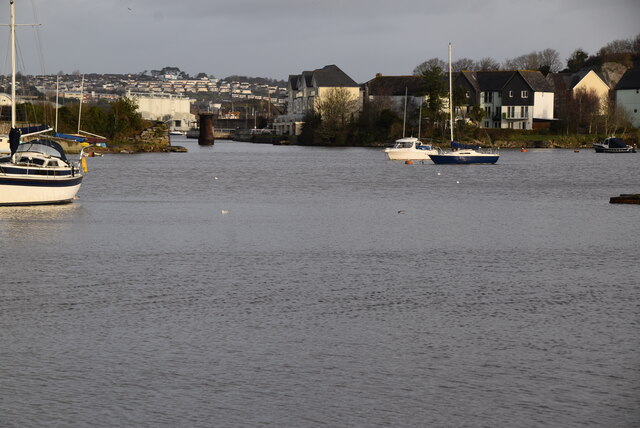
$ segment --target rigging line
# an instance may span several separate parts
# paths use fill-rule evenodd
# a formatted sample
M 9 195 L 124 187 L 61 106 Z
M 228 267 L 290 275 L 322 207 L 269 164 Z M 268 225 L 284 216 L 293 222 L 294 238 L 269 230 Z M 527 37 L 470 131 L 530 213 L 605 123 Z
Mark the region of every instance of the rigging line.
M 44 51 L 42 41 L 41 33 L 39 29 L 40 25 L 35 25 L 32 27 L 34 31 L 37 47 L 38 54 L 42 75 L 46 75 L 44 56 Z M 31 0 L 31 3 L 33 12 L 34 22 L 37 23 L 39 22 L 34 0 Z

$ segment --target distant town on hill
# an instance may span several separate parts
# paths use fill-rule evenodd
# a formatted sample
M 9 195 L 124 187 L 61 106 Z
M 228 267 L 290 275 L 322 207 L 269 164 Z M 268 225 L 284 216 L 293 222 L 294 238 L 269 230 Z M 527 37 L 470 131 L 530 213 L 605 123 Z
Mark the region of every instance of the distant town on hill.
M 286 98 L 286 81 L 259 77 L 231 76 L 221 79 L 202 73 L 191 76 L 176 67 L 165 67 L 160 70 L 144 71 L 139 73 L 119 74 L 100 74 L 94 73 L 81 75 L 78 71 L 67 75 L 61 72 L 55 75 L 18 75 L 16 87 L 24 101 L 44 95 L 50 98 L 57 94 L 61 100 L 69 99 L 78 100 L 82 96 L 85 101 L 113 100 L 130 93 L 159 93 L 191 98 L 203 102 L 226 102 L 255 100 L 259 101 L 267 100 L 275 105 L 283 104 Z M 10 89 L 10 76 L 0 76 L 0 92 L 8 93 Z

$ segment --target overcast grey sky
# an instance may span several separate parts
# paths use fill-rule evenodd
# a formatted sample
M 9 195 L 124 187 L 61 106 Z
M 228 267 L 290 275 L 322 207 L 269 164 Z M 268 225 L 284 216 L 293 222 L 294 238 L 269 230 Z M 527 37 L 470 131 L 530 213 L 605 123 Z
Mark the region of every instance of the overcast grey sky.
M 578 47 L 592 54 L 610 41 L 635 37 L 640 31 L 640 0 L 408 0 L 16 0 L 17 23 L 38 23 L 45 72 L 132 73 L 172 66 L 192 74 L 203 72 L 221 77 L 233 74 L 284 79 L 289 75 L 335 63 L 358 82 L 368 81 L 378 73 L 388 75 L 411 74 L 416 65 L 429 58 L 438 57 L 446 59 L 448 41 L 453 43 L 454 59 L 465 57 L 477 60 L 489 56 L 499 61 L 551 47 L 558 51 L 563 62 Z M 36 31 L 21 26 L 18 36 L 27 74 L 42 72 L 33 49 Z M 9 0 L 0 1 L 0 22 L 9 22 Z M 2 45 L 7 47 L 8 29 L 2 36 Z M 34 63 L 37 70 L 28 69 Z

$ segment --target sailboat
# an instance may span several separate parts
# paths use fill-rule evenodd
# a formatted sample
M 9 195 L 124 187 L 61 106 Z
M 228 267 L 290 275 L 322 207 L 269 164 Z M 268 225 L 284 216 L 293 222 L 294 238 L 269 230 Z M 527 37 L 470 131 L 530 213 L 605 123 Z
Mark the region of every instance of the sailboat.
M 28 141 L 21 140 L 26 136 L 31 136 L 52 130 L 46 126 L 36 130 L 16 127 L 16 65 L 14 0 L 10 0 L 11 14 L 11 50 L 12 72 L 11 107 L 11 129 L 8 136 L 9 150 L 9 156 L 0 158 L 0 206 L 58 204 L 71 202 L 75 197 L 80 187 L 83 176 L 81 170 L 81 166 L 86 170 L 84 151 L 80 152 L 80 160 L 76 161 L 69 160 L 60 144 L 54 141 L 44 138 L 39 138 Z
M 451 152 L 441 152 L 430 156 L 431 160 L 436 164 L 495 164 L 499 158 L 499 153 L 491 151 L 481 150 L 479 146 L 466 145 L 454 141 L 454 118 L 453 111 L 454 111 L 452 91 L 452 71 L 451 48 L 451 42 L 448 47 L 449 59 L 449 99 L 450 121 L 450 130 Z

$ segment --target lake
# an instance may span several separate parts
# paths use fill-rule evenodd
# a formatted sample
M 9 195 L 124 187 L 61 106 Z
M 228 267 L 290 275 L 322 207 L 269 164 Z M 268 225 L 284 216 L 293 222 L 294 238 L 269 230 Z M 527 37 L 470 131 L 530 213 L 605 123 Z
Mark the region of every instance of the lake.
M 303 427 L 310 426 L 406 427 L 431 426 L 533 427 L 636 426 L 640 417 L 640 266 L 640 206 L 608 204 L 610 196 L 640 192 L 640 155 L 561 150 L 502 151 L 498 164 L 464 166 L 390 162 L 380 149 L 277 146 L 220 141 L 212 147 L 199 147 L 196 140 L 176 139 L 173 144 L 186 146 L 190 152 L 92 157 L 77 201 L 65 206 L 0 208 L 1 275 L 0 303 L 0 425 L 10 427 L 65 426 Z

